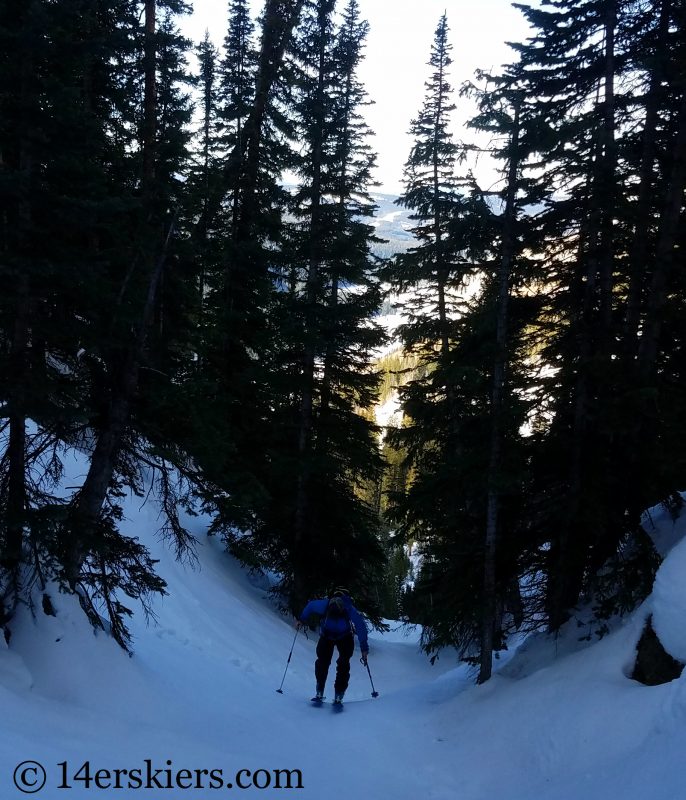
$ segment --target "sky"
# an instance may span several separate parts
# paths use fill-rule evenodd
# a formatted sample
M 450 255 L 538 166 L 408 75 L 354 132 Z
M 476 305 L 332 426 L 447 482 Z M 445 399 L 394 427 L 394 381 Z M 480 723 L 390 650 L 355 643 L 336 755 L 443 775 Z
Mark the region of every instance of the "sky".
M 376 179 L 381 184 L 378 190 L 393 194 L 400 193 L 403 167 L 412 143 L 408 132 L 411 120 L 421 108 L 425 82 L 429 75 L 428 61 L 436 27 L 442 14 L 447 12 L 453 61 L 450 78 L 455 94 L 455 102 L 463 105 L 455 113 L 455 134 L 458 139 L 466 139 L 474 134 L 464 132 L 461 127 L 468 114 L 456 92 L 463 81 L 471 79 L 477 68 L 490 69 L 510 60 L 512 52 L 504 42 L 525 40 L 528 30 L 522 14 L 504 0 L 360 0 L 361 15 L 370 25 L 365 57 L 359 73 L 374 104 L 367 109 L 366 118 L 374 134 L 373 146 L 378 154 Z M 221 45 L 227 26 L 227 2 L 223 0 L 193 0 L 194 14 L 182 22 L 183 33 L 198 42 L 207 30 L 217 45 Z M 253 9 L 258 13 L 262 6 L 261 0 L 252 0 Z

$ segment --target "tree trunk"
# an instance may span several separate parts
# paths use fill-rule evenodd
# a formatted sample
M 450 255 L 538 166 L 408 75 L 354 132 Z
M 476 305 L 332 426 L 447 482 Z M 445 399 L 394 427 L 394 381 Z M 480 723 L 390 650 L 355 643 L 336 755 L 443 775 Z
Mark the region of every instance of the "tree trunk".
M 641 314 L 643 277 L 647 270 L 648 249 L 651 220 L 650 208 L 653 199 L 654 167 L 657 148 L 656 137 L 663 77 L 665 71 L 663 62 L 667 49 L 667 42 L 671 9 L 671 0 L 664 0 L 661 4 L 657 44 L 658 62 L 653 68 L 646 100 L 646 107 L 639 177 L 639 191 L 636 205 L 634 234 L 629 255 L 629 284 L 624 329 L 624 356 L 627 361 L 635 357 L 637 346 L 638 332 Z
M 142 144 L 143 167 L 142 180 L 143 194 L 148 199 L 153 187 L 155 175 L 156 149 L 157 90 L 156 71 L 157 46 L 156 39 L 156 0 L 145 0 L 145 29 L 144 52 L 144 98 Z
M 5 227 L 2 239 L 3 250 L 18 259 L 18 276 L 16 282 L 16 305 L 10 342 L 7 406 L 9 421 L 9 437 L 7 454 L 8 470 L 5 543 L 1 554 L 2 565 L 8 572 L 9 586 L 3 587 L 0 610 L 0 624 L 5 624 L 13 614 L 18 600 L 27 506 L 26 419 L 27 384 L 29 379 L 29 336 L 31 314 L 30 275 L 32 257 L 33 213 L 30 201 L 35 159 L 31 144 L 32 138 L 29 128 L 31 112 L 31 85 L 35 80 L 32 48 L 26 48 L 21 57 L 19 94 L 23 111 L 15 118 L 16 132 L 16 152 L 7 158 L 21 184 L 17 203 L 6 206 L 6 215 L 0 221 Z M 29 0 L 16 21 L 22 29 L 33 13 L 33 2 Z M 0 151 L 0 167 L 4 155 Z
M 26 485 L 25 395 L 27 372 L 29 329 L 29 297 L 28 278 L 25 274 L 19 277 L 19 284 L 13 336 L 11 345 L 8 402 L 9 418 L 7 514 L 6 518 L 7 532 L 3 563 L 12 574 L 15 593 L 18 588 L 18 575 L 22 558 L 27 494 Z
M 484 546 L 482 618 L 480 642 L 480 668 L 478 683 L 485 683 L 491 676 L 497 606 L 496 562 L 503 430 L 502 423 L 506 380 L 507 350 L 507 321 L 509 298 L 509 281 L 515 254 L 516 195 L 519 153 L 520 102 L 517 98 L 514 108 L 513 130 L 510 145 L 508 183 L 503 229 L 502 252 L 497 278 L 498 282 L 498 295 L 496 313 L 496 335 L 491 410 L 492 415 L 487 500 L 487 516 Z
M 97 535 L 97 524 L 115 468 L 117 458 L 130 416 L 131 406 L 137 390 L 140 363 L 148 333 L 155 312 L 155 303 L 167 253 L 167 248 L 173 232 L 173 222 L 169 229 L 162 253 L 158 259 L 149 278 L 147 294 L 136 336 L 127 351 L 120 371 L 113 376 L 110 400 L 104 424 L 99 432 L 87 474 L 71 515 L 71 535 L 72 541 L 66 566 L 68 581 L 72 589 L 76 587 L 88 540 Z
M 656 367 L 663 313 L 667 297 L 667 288 L 674 261 L 678 240 L 686 183 L 686 93 L 682 97 L 678 114 L 677 132 L 674 145 L 671 168 L 664 205 L 660 220 L 655 259 L 655 269 L 653 273 L 647 304 L 646 314 L 638 347 L 637 374 L 640 385 L 645 386 L 653 380 Z
M 604 91 L 601 158 L 598 170 L 598 203 L 601 213 L 598 245 L 599 297 L 599 348 L 604 359 L 609 359 L 612 339 L 613 275 L 614 264 L 613 219 L 615 213 L 616 191 L 615 96 L 614 88 L 615 64 L 615 32 L 617 21 L 616 0 L 607 3 L 605 26 L 605 54 Z
M 87 552 L 89 541 L 97 540 L 98 521 L 113 476 L 117 458 L 130 415 L 131 407 L 138 385 L 139 365 L 155 309 L 155 302 L 166 256 L 167 247 L 173 230 L 173 222 L 169 229 L 162 253 L 157 259 L 152 255 L 146 296 L 135 337 L 126 350 L 120 367 L 112 376 L 108 409 L 103 425 L 99 432 L 87 474 L 72 511 L 70 521 L 70 542 L 68 547 L 65 567 L 67 579 L 72 590 L 76 589 L 81 567 Z M 155 176 L 156 100 L 155 0 L 146 0 L 145 13 L 145 78 L 142 195 L 151 223 Z
M 573 397 L 572 438 L 570 450 L 570 464 L 566 518 L 561 523 L 551 552 L 548 599 L 549 626 L 554 632 L 566 621 L 568 608 L 576 603 L 582 586 L 590 543 L 588 532 L 579 526 L 579 515 L 583 502 L 585 462 L 589 457 L 589 446 L 603 431 L 589 431 L 589 419 L 596 414 L 601 398 L 607 398 L 612 388 L 607 381 L 613 341 L 612 319 L 613 303 L 614 241 L 613 221 L 616 190 L 615 100 L 614 81 L 616 66 L 615 52 L 616 0 L 611 0 L 606 4 L 605 25 L 602 120 L 595 142 L 588 203 L 588 221 L 580 238 L 579 259 L 586 279 L 581 292 L 581 308 L 571 310 L 570 314 L 578 315 L 578 368 Z M 596 361 L 604 366 L 601 372 Z
M 256 265 L 246 253 L 244 245 L 252 241 L 257 210 L 257 189 L 261 151 L 264 135 L 264 124 L 273 87 L 276 82 L 296 24 L 300 16 L 304 0 L 267 0 L 263 16 L 263 29 L 254 101 L 241 133 L 226 161 L 218 188 L 209 196 L 192 236 L 196 242 L 203 231 L 207 229 L 218 212 L 226 192 L 231 191 L 231 236 L 234 247 L 225 267 L 223 281 L 224 307 L 230 315 L 238 301 L 236 295 L 246 291 L 247 275 L 256 273 Z M 222 346 L 226 363 L 234 360 L 231 347 L 229 324 L 225 324 L 222 333 Z
M 583 560 L 576 554 L 584 548 L 574 528 L 579 512 L 582 487 L 583 460 L 586 444 L 590 397 L 589 371 L 592 351 L 592 315 L 594 310 L 597 287 L 595 263 L 589 254 L 596 240 L 598 229 L 598 219 L 593 207 L 594 199 L 592 190 L 589 186 L 586 208 L 580 226 L 576 268 L 572 279 L 569 317 L 576 330 L 577 351 L 575 355 L 578 365 L 571 398 L 570 418 L 571 440 L 569 444 L 569 475 L 565 501 L 566 513 L 552 539 L 548 567 L 548 582 L 546 603 L 550 630 L 555 631 L 567 620 L 566 609 L 573 605 L 581 587 L 583 572 Z M 594 143 L 595 158 L 599 157 L 600 143 Z
M 443 91 L 439 91 L 438 104 L 436 115 L 436 125 L 434 129 L 433 164 L 433 195 L 434 217 L 433 223 L 434 231 L 435 260 L 438 294 L 438 305 L 441 347 L 441 355 L 446 358 L 449 352 L 449 346 L 448 325 L 445 292 L 448 274 L 448 270 L 444 260 L 442 244 L 442 223 L 439 172 L 439 141 L 440 131 L 438 125 L 443 112 Z M 443 87 L 444 73 L 444 59 L 442 54 L 439 70 L 439 86 Z
M 345 205 L 347 194 L 347 175 L 348 159 L 350 155 L 350 119 L 352 84 L 352 72 L 347 72 L 346 78 L 343 109 L 342 110 L 343 127 L 341 137 L 341 155 L 338 198 L 338 234 L 344 236 L 346 232 L 346 210 Z M 334 349 L 334 342 L 332 338 L 327 341 L 326 352 L 324 358 L 320 404 L 320 419 L 324 422 L 327 417 L 331 395 L 331 379 L 330 375 Z M 338 275 L 332 275 L 329 299 L 329 308 L 335 309 L 338 304 L 339 296 L 339 284 Z
M 319 39 L 318 85 L 315 100 L 315 140 L 312 144 L 312 185 L 310 193 L 309 248 L 309 259 L 306 285 L 305 340 L 302 368 L 302 392 L 299 411 L 298 448 L 299 468 L 296 495 L 294 546 L 296 558 L 296 583 L 294 587 L 295 597 L 300 600 L 299 594 L 306 587 L 297 585 L 299 581 L 307 580 L 310 576 L 298 575 L 299 567 L 303 562 L 302 555 L 310 536 L 310 493 L 311 467 L 310 463 L 314 416 L 315 370 L 318 337 L 317 306 L 318 302 L 317 287 L 322 256 L 320 246 L 321 230 L 322 177 L 324 137 L 324 91 L 326 44 L 324 32 L 333 6 L 333 0 L 319 0 L 318 7 Z
M 236 226 L 235 240 L 248 240 L 255 210 L 255 197 L 260 151 L 263 135 L 263 125 L 271 93 L 278 76 L 295 27 L 305 0 L 267 0 L 263 16 L 263 31 L 254 101 L 243 130 L 243 135 L 237 142 L 227 160 L 223 171 L 224 187 L 235 187 L 240 181 L 242 207 Z M 211 196 L 194 230 L 194 239 L 209 226 L 219 210 L 225 191 L 223 187 Z
M 319 411 L 320 422 L 323 427 L 326 424 L 332 393 L 331 364 L 334 356 L 335 345 L 332 339 L 328 338 L 326 346 L 326 350 L 323 362 Z M 338 304 L 339 286 L 339 282 L 337 277 L 333 275 L 329 297 L 329 309 L 335 309 Z M 320 448 L 326 446 L 326 441 L 322 440 L 319 444 Z

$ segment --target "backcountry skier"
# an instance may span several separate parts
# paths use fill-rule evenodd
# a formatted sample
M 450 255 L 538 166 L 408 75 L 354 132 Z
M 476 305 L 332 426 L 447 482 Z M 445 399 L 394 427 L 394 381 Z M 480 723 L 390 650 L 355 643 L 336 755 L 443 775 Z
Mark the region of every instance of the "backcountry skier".
M 301 614 L 298 625 L 307 624 L 311 615 L 316 614 L 320 616 L 320 637 L 317 645 L 315 666 L 316 692 L 314 700 L 322 700 L 327 677 L 334 650 L 338 649 L 338 655 L 334 688 L 335 695 L 334 704 L 341 704 L 349 682 L 350 670 L 350 660 L 354 651 L 354 631 L 360 643 L 362 662 L 366 666 L 368 657 L 367 627 L 363 617 L 354 606 L 348 591 L 337 587 L 330 597 L 312 600 L 306 605 Z

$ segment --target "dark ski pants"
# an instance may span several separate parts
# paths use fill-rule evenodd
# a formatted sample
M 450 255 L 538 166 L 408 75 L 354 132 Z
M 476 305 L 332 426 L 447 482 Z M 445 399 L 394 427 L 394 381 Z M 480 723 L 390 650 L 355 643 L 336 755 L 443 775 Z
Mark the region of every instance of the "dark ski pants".
M 332 640 L 321 636 L 318 642 L 316 650 L 317 658 L 315 664 L 315 673 L 317 688 L 324 688 L 334 651 L 334 647 L 338 649 L 338 655 L 334 688 L 335 694 L 343 694 L 346 690 L 349 682 L 350 670 L 350 660 L 354 651 L 354 635 L 350 633 L 337 640 Z

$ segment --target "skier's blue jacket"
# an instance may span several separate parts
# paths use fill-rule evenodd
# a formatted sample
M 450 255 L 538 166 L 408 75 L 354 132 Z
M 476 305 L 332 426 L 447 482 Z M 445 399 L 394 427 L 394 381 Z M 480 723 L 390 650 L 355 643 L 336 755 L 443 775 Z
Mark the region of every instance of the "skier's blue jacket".
M 326 632 L 323 628 L 329 599 L 325 598 L 310 601 L 305 607 L 300 616 L 300 621 L 306 624 L 313 613 L 321 616 L 320 629 L 321 635 L 334 640 L 341 638 L 351 631 L 348 619 L 343 618 L 335 619 L 328 619 Z M 367 634 L 367 627 L 363 617 L 353 605 L 349 596 L 343 596 L 342 600 L 349 619 L 353 624 L 363 652 L 368 651 Z

